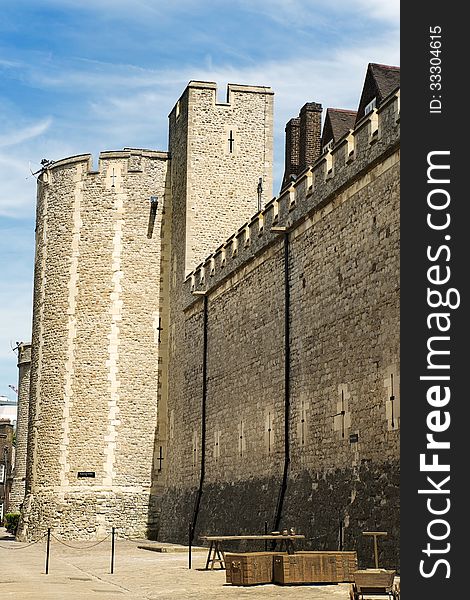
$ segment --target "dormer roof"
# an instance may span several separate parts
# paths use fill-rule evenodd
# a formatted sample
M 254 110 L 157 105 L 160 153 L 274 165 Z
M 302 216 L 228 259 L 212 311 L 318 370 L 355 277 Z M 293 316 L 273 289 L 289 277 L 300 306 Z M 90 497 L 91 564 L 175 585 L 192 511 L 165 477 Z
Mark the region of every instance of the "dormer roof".
M 351 110 L 332 108 L 328 108 L 326 114 L 323 130 L 321 144 L 322 148 L 332 140 L 334 144 L 348 131 L 354 127 L 357 113 Z
M 369 63 L 365 79 L 356 119 L 357 123 L 365 114 L 365 109 L 375 98 L 376 104 L 376 108 L 390 94 L 400 86 L 400 68 L 395 66 L 391 66 L 374 63 Z

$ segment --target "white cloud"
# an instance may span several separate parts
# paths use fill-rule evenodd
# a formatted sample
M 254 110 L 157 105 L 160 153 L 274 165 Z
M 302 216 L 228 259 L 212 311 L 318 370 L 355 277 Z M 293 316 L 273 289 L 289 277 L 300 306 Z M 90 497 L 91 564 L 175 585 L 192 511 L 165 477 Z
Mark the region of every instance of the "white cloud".
M 31 293 L 32 287 L 25 283 L 8 286 L 5 291 L 0 293 L 0 321 L 3 325 L 1 329 L 0 338 L 0 357 L 5 358 L 11 357 L 14 361 L 16 359 L 10 356 L 11 348 L 17 341 L 30 341 L 31 335 L 32 301 Z
M 14 129 L 10 127 L 10 131 L 0 136 L 0 179 L 2 183 L 0 190 L 0 216 L 24 218 L 34 214 L 35 188 L 35 179 L 31 172 L 36 171 L 40 168 L 37 164 L 31 165 L 30 160 L 39 160 L 37 155 L 38 139 L 46 133 L 52 124 L 52 117 L 46 117 L 32 124 Z
M 170 18 L 176 14 L 186 13 L 192 10 L 202 11 L 207 9 L 222 10 L 225 3 L 228 11 L 238 6 L 247 11 L 262 14 L 265 18 L 288 25 L 301 23 L 313 27 L 326 20 L 324 15 L 330 11 L 356 14 L 360 12 L 370 18 L 390 22 L 397 21 L 399 16 L 400 4 L 399 0 L 259 0 L 231 0 L 179 0 L 175 2 L 162 3 L 157 0 L 135 0 L 131 3 L 126 0 L 95 0 L 84 7 L 83 0 L 43 0 L 44 3 L 63 9 L 72 9 L 97 13 L 105 17 L 112 18 L 116 16 L 125 17 L 133 21 L 147 21 L 151 17 L 157 17 L 162 20 Z
M 97 15 L 104 20 L 122 19 L 123 18 L 131 22 L 146 23 L 153 19 L 157 19 L 161 22 L 168 21 L 175 14 L 180 14 L 190 10 L 200 10 L 203 5 L 212 5 L 217 3 L 217 0 L 183 0 L 179 0 L 171 2 L 164 2 L 161 0 L 134 0 L 130 2 L 127 0 L 96 0 L 84 3 L 83 0 L 42 0 L 42 4 L 60 10 L 69 11 L 74 10 L 80 13 L 89 13 L 93 15 Z
M 369 0 L 352 0 L 352 5 L 356 4 L 363 12 L 365 14 L 371 18 L 388 22 L 397 27 L 399 26 L 400 10 L 400 0 L 377 0 L 373 1 Z
M 76 59 L 65 64 L 61 64 L 59 60 L 53 66 L 49 65 L 44 69 L 37 65 L 34 70 L 29 71 L 28 76 L 32 84 L 45 88 L 60 88 L 66 90 L 78 89 L 82 93 L 88 91 L 98 91 L 106 89 L 135 89 L 155 85 L 159 73 L 150 69 L 146 69 L 130 64 L 110 63 L 80 59 Z
M 20 218 L 26 216 L 31 216 L 34 214 L 35 190 L 35 179 L 32 175 L 28 161 L 18 156 L 14 156 L 0 153 L 0 179 L 2 182 L 0 189 L 0 216 L 15 217 Z
M 0 137 L 0 147 L 10 145 L 14 152 L 0 154 L 0 176 L 4 182 L 0 191 L 0 214 L 21 216 L 34 210 L 35 190 L 31 170 L 36 171 L 41 158 L 58 159 L 74 154 L 121 148 L 125 146 L 140 146 L 166 150 L 167 140 L 167 115 L 190 79 L 218 81 L 220 98 L 225 94 L 224 86 L 227 82 L 271 86 L 275 93 L 276 178 L 282 177 L 283 132 L 285 123 L 294 116 L 305 102 L 314 101 L 322 103 L 325 108 L 330 106 L 354 109 L 357 105 L 368 61 L 396 65 L 399 61 L 397 39 L 391 38 L 379 46 L 374 41 L 351 48 L 339 48 L 325 56 L 313 54 L 290 60 L 274 60 L 238 67 L 229 64 L 212 66 L 207 64 L 195 68 L 187 64 L 177 69 L 148 69 L 121 64 L 115 65 L 94 61 L 91 71 L 81 69 L 83 62 L 74 62 L 75 70 L 68 68 L 58 69 L 50 80 L 47 74 L 43 80 L 63 89 L 81 89 L 83 111 L 66 110 L 62 116 L 47 117 L 29 126 Z M 42 74 L 39 68 L 35 76 L 40 81 Z M 30 170 L 29 160 L 35 163 Z
M 297 116 L 300 109 L 306 102 L 320 102 L 324 109 L 331 107 L 351 109 L 355 110 L 358 105 L 368 62 L 375 62 L 393 65 L 399 65 L 397 44 L 391 39 L 388 45 L 382 45 L 379 52 L 374 43 L 354 48 L 353 52 L 348 49 L 340 49 L 332 53 L 328 58 L 321 57 L 304 58 L 284 62 L 274 61 L 250 68 L 236 69 L 232 67 L 214 69 L 209 73 L 203 70 L 193 72 L 193 78 L 204 80 L 209 77 L 212 81 L 271 86 L 275 93 L 274 99 L 275 115 L 274 130 L 275 140 L 275 193 L 282 177 L 284 158 L 284 126 L 290 118 Z
M 21 62 L 17 61 L 13 61 L 0 58 L 0 67 L 9 68 L 14 68 L 21 67 L 23 66 Z
M 0 136 L 0 147 L 5 146 L 12 146 L 43 134 L 51 125 L 52 119 L 49 117 L 33 125 L 20 129 L 16 129 L 9 133 Z
M 261 14 L 266 18 L 288 26 L 302 27 L 302 29 L 317 29 L 331 23 L 335 16 L 339 15 L 343 17 L 347 15 L 356 16 L 360 14 L 362 18 L 374 19 L 386 24 L 398 26 L 400 7 L 400 0 L 327 0 L 259 0 L 255 3 L 250 0 L 238 0 L 239 4 L 246 9 Z
M 196 69 L 186 66 L 177 71 L 152 72 L 155 82 L 155 90 L 138 92 L 121 89 L 120 95 L 108 95 L 90 106 L 101 128 L 109 137 L 113 131 L 120 135 L 118 147 L 129 145 L 142 145 L 162 150 L 166 150 L 167 128 L 166 116 L 190 79 L 217 81 L 219 98 L 224 97 L 226 83 L 235 83 L 271 86 L 275 93 L 275 174 L 275 191 L 279 186 L 283 168 L 284 138 L 284 126 L 289 119 L 297 115 L 304 103 L 313 101 L 321 103 L 324 108 L 331 107 L 357 109 L 368 62 L 376 62 L 393 65 L 400 64 L 396 40 L 390 39 L 388 44 L 380 46 L 380 52 L 372 39 L 369 44 L 350 49 L 338 49 L 327 57 L 312 57 L 281 61 L 272 60 L 255 66 L 236 67 L 232 65 L 202 66 Z M 139 135 L 145 138 L 145 142 L 139 144 Z M 160 78 L 165 83 L 160 86 L 158 82 Z M 150 130 L 153 137 L 148 138 Z
M 35 81 L 65 90 L 74 89 L 80 90 L 80 110 L 63 110 L 63 116 L 46 117 L 34 124 L 0 137 L 0 146 L 13 143 L 14 152 L 0 154 L 0 176 L 4 182 L 0 191 L 0 214 L 21 216 L 34 213 L 35 183 L 31 170 L 36 171 L 41 158 L 45 157 L 55 160 L 74 154 L 116 149 L 126 146 L 144 147 L 167 150 L 167 116 L 189 80 L 194 79 L 216 81 L 219 86 L 219 97 L 224 96 L 226 82 L 271 86 L 275 93 L 275 179 L 282 177 L 284 127 L 287 120 L 296 115 L 303 104 L 310 101 L 320 102 L 325 108 L 329 106 L 353 109 L 357 107 L 368 61 L 397 65 L 399 61 L 397 35 L 391 35 L 383 42 L 371 39 L 354 47 L 337 48 L 326 54 L 302 53 L 299 58 L 267 61 L 237 67 L 232 64 L 214 65 L 206 62 L 196 68 L 189 64 L 183 64 L 177 69 L 149 69 L 123 64 L 112 64 L 101 61 L 74 61 L 72 65 L 58 67 L 52 75 L 41 68 L 36 68 Z M 29 160 L 35 163 L 30 169 Z

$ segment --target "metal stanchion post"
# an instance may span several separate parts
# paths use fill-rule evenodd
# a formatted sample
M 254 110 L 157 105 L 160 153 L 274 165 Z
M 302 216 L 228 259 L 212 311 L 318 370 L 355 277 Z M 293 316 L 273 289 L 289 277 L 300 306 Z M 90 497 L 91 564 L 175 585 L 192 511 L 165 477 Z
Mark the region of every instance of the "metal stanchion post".
M 50 546 L 51 530 L 52 529 L 48 528 L 47 533 L 47 542 L 46 553 L 46 557 L 45 574 L 48 574 L 49 570 L 49 564 Z
M 114 572 L 114 567 L 115 547 L 115 527 L 112 527 L 112 533 L 111 552 L 111 566 L 110 571 L 112 575 Z
M 189 569 L 193 568 L 192 567 L 192 525 L 193 524 L 189 523 L 189 542 L 188 547 L 189 553 L 188 557 L 189 565 Z

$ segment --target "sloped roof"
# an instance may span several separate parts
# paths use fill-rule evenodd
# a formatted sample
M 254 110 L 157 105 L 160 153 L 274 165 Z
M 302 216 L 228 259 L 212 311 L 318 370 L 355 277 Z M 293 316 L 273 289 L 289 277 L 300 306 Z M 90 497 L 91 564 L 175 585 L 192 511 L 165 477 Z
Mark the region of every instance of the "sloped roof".
M 341 138 L 345 133 L 354 127 L 357 113 L 351 110 L 332 108 L 328 108 L 326 114 L 323 130 L 321 143 L 322 147 L 332 140 L 335 142 Z
M 356 119 L 357 122 L 365 115 L 365 108 L 375 97 L 377 101 L 377 106 L 391 93 L 400 86 L 400 68 L 395 66 L 391 66 L 374 63 L 369 63 L 362 92 Z

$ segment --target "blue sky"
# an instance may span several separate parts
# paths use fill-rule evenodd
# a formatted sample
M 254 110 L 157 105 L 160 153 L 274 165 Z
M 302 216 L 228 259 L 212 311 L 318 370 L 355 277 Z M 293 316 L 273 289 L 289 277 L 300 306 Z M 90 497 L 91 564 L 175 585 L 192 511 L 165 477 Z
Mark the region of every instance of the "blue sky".
M 271 86 L 275 93 L 275 193 L 282 178 L 284 127 L 305 102 L 320 102 L 323 106 L 356 109 L 368 62 L 399 65 L 399 0 L 132 0 L 14 0 L 0 0 L 0 288 L 0 395 L 16 398 L 9 385 L 17 385 L 16 355 L 11 348 L 19 341 L 30 341 L 34 251 L 35 179 L 31 173 L 37 171 L 43 158 L 54 160 L 77 154 L 134 147 L 167 150 L 167 116 L 190 79 L 216 81 L 222 99 L 227 82 Z

